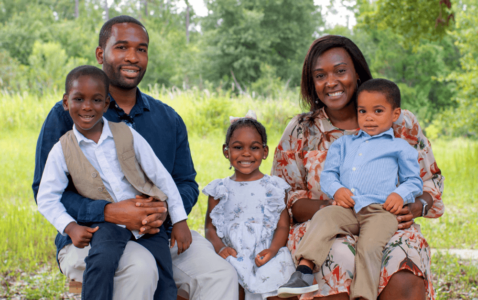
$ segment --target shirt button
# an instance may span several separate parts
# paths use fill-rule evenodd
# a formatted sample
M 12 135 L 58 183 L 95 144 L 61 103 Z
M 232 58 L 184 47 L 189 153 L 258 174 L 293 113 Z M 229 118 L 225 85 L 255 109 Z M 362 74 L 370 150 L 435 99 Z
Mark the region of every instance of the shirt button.
M 97 173 L 94 172 L 90 175 L 94 178 L 98 177 L 97 176 Z
M 359 153 L 359 156 L 362 156 L 362 153 Z
M 351 192 L 354 192 L 356 190 L 353 188 L 352 187 Z
M 120 190 L 121 189 L 117 188 L 116 187 L 115 192 L 119 192 Z
M 369 140 L 365 141 L 367 143 L 370 141 L 367 141 Z
M 99 192 L 102 192 L 103 190 L 102 186 L 101 188 L 100 186 L 98 189 Z
M 351 169 L 354 171 L 357 169 L 354 167 Z

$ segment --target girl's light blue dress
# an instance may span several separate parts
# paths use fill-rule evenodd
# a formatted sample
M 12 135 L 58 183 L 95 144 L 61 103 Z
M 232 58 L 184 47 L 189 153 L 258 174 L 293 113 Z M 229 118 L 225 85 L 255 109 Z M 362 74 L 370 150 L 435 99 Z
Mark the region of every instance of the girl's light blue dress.
M 295 268 L 291 255 L 287 247 L 282 247 L 274 258 L 261 267 L 257 267 L 255 263 L 255 256 L 265 249 L 269 249 L 280 216 L 285 207 L 285 193 L 290 187 L 282 178 L 265 175 L 262 179 L 256 181 L 242 182 L 237 182 L 227 178 L 214 180 L 203 189 L 203 193 L 220 201 L 211 212 L 210 216 L 218 234 L 226 246 L 234 248 L 237 252 L 237 259 L 230 255 L 226 260 L 233 265 L 237 271 L 240 284 L 246 292 L 246 300 L 260 300 L 277 295 L 277 289 L 288 281 Z

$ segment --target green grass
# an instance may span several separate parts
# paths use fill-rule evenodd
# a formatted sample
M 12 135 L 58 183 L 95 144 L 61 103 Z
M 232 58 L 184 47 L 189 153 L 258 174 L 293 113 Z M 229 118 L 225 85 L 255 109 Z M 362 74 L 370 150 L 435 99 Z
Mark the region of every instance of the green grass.
M 1 117 L 0 122 L 0 150 L 0 196 L 0 237 L 0 298 L 22 298 L 33 299 L 58 297 L 63 294 L 65 280 L 56 267 L 54 239 L 56 231 L 36 210 L 31 188 L 36 140 L 43 121 L 51 107 L 61 95 L 55 94 L 42 99 L 27 95 L 0 96 Z M 152 91 L 153 96 L 163 100 L 177 110 L 184 120 L 188 129 L 192 154 L 198 176 L 197 180 L 201 189 L 212 180 L 230 175 L 229 163 L 222 155 L 221 150 L 229 115 L 242 116 L 250 109 L 254 109 L 268 130 L 270 153 L 269 157 L 260 168 L 265 173 L 269 173 L 272 165 L 272 154 L 289 119 L 300 111 L 295 96 L 290 94 L 282 99 L 254 99 L 243 97 L 236 98 L 220 91 L 210 95 L 204 92 Z M 478 234 L 478 168 L 478 141 L 456 139 L 452 140 L 439 140 L 432 143 L 438 165 L 446 178 L 443 200 L 446 207 L 445 215 L 439 219 L 418 220 L 430 246 L 438 248 L 476 248 L 476 238 Z M 477 266 L 448 255 L 434 255 L 432 268 L 438 299 L 472 299 L 472 294 L 476 295 Z M 207 199 L 202 193 L 188 221 L 191 228 L 203 233 L 204 216 L 207 208 Z
M 453 140 L 440 140 L 432 143 L 434 154 L 438 165 L 445 177 L 445 190 L 442 198 L 445 205 L 445 213 L 441 218 L 435 219 L 417 219 L 421 225 L 422 232 L 431 246 L 435 248 L 461 248 L 476 249 L 478 240 L 478 153 L 478 143 L 474 141 L 459 139 Z

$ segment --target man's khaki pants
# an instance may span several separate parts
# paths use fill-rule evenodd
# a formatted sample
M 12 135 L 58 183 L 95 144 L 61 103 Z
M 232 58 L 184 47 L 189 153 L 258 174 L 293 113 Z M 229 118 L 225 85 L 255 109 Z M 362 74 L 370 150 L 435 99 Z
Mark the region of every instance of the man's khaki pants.
M 355 299 L 361 297 L 371 300 L 376 300 L 380 276 L 382 258 L 384 247 L 398 229 L 398 223 L 395 215 L 385 210 L 381 204 L 372 204 L 361 209 L 359 213 L 355 213 L 354 209 L 337 206 L 329 206 L 320 210 L 315 214 L 307 227 L 306 233 L 301 241 L 295 254 L 294 260 L 296 264 L 303 258 L 311 261 L 316 265 L 321 266 L 325 261 L 337 235 L 359 235 L 356 248 L 355 263 L 355 272 L 351 286 L 351 292 L 350 299 Z
M 225 260 L 216 254 L 211 243 L 195 231 L 191 231 L 193 239 L 190 248 L 181 254 L 177 254 L 177 244 L 171 250 L 173 269 L 173 276 L 178 289 L 178 296 L 191 300 L 238 299 L 238 282 L 236 270 Z M 121 300 L 140 299 L 145 300 L 152 299 L 158 282 L 158 273 L 155 260 L 148 250 L 134 241 L 129 241 L 121 258 L 114 279 L 114 289 L 113 300 Z M 88 254 L 89 246 L 82 249 L 77 248 L 70 244 L 61 249 L 58 255 L 61 270 L 67 277 L 76 281 L 82 282 L 85 265 L 84 259 Z

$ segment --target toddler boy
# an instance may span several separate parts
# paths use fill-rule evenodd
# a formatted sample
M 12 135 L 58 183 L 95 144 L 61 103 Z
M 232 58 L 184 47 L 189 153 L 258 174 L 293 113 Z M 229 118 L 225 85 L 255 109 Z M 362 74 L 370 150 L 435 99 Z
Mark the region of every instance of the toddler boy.
M 145 195 L 161 201 L 167 201 L 169 214 L 173 224 L 171 239 L 171 248 L 177 241 L 179 249 L 186 250 L 190 245 L 192 238 L 186 222 L 187 216 L 178 190 L 172 178 L 143 137 L 123 123 L 112 123 L 103 118 L 103 113 L 107 111 L 110 101 L 108 94 L 109 82 L 107 75 L 101 70 L 92 66 L 79 66 L 67 75 L 63 100 L 64 109 L 68 110 L 74 123 L 73 129 L 62 136 L 49 153 L 37 196 L 38 209 L 61 234 L 68 234 L 76 247 L 82 248 L 91 243 L 91 248 L 85 260 L 86 264 L 83 280 L 82 299 L 112 299 L 114 276 L 120 258 L 128 241 L 133 240 L 148 249 L 155 258 L 160 276 L 154 299 L 176 299 L 177 290 L 173 279 L 171 258 L 166 231 L 162 225 L 159 233 L 142 235 L 137 231 L 130 231 L 124 226 L 106 222 L 91 224 L 84 226 L 78 224 L 67 212 L 60 199 L 69 182 L 68 175 L 81 196 L 92 199 L 116 202 L 133 198 L 139 195 Z
M 329 149 L 320 181 L 322 191 L 334 200 L 332 205 L 319 210 L 312 219 L 294 257 L 299 266 L 287 284 L 279 288 L 279 296 L 283 297 L 297 295 L 318 290 L 318 285 L 313 285 L 312 269 L 324 263 L 337 235 L 358 235 L 355 260 L 355 274 L 352 281 L 350 299 L 377 299 L 377 294 L 384 247 L 398 229 L 398 223 L 395 215 L 400 211 L 404 204 L 413 203 L 416 197 L 422 194 L 423 183 L 419 175 L 418 152 L 404 140 L 394 137 L 392 125 L 401 116 L 399 87 L 392 82 L 384 79 L 373 79 L 362 84 L 358 91 L 357 104 L 359 131 L 356 135 L 345 135 L 334 142 Z M 398 180 L 401 184 L 397 187 Z

